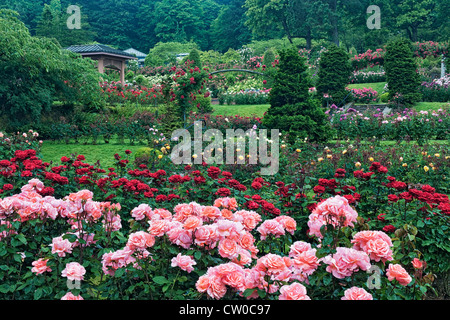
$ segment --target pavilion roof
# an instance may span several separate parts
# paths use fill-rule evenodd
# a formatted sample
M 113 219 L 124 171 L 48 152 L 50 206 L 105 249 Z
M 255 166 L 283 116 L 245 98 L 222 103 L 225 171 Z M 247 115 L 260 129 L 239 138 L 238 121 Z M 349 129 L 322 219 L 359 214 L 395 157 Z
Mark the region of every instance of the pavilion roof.
M 73 45 L 66 48 L 68 50 L 76 53 L 80 53 L 82 55 L 96 54 L 100 54 L 114 56 L 119 56 L 123 58 L 130 59 L 137 59 L 134 55 L 121 50 L 115 49 L 111 47 L 105 45 L 99 44 L 91 44 L 87 45 Z

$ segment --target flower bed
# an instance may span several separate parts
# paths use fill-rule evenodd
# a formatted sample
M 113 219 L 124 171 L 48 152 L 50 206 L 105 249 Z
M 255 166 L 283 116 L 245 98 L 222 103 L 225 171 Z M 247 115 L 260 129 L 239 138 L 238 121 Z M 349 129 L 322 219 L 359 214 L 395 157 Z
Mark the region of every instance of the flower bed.
M 425 101 L 446 102 L 450 102 L 450 75 L 428 82 L 422 82 L 420 89 L 420 91 L 422 94 L 422 100 Z
M 42 163 L 32 150 L 16 151 L 14 157 L 1 164 L 2 196 L 0 203 L 1 234 L 0 251 L 2 284 L 0 290 L 8 299 L 125 299 L 132 296 L 137 299 L 253 299 L 421 299 L 432 284 L 432 273 L 449 271 L 449 249 L 446 244 L 450 213 L 449 198 L 430 185 L 413 185 L 408 181 L 390 176 L 388 167 L 372 159 L 368 164 L 354 163 L 355 170 L 345 166 L 336 168 L 322 159 L 316 161 L 327 170 L 305 175 L 302 183 L 286 172 L 281 176 L 252 178 L 204 164 L 183 167 L 172 173 L 159 169 L 151 172 L 144 164 L 133 169 L 127 157 L 116 155 L 117 167 L 105 170 L 84 162 L 84 156 L 61 157 L 61 166 Z M 379 270 L 378 282 L 370 283 L 368 271 L 375 274 Z M 343 159 L 356 160 L 349 151 L 340 153 Z M 293 165 L 303 160 L 292 162 L 287 151 L 282 157 Z M 294 156 L 309 151 L 296 150 Z M 74 281 L 80 281 L 80 288 L 74 287 Z M 325 176 L 330 168 L 334 174 Z M 168 170 L 173 168 L 161 162 Z
M 379 139 L 392 140 L 417 140 L 420 144 L 432 139 L 443 140 L 448 139 L 449 117 L 449 112 L 442 109 L 435 111 L 423 111 L 417 112 L 413 110 L 406 109 L 401 112 L 383 114 L 381 109 L 361 113 L 351 108 L 345 111 L 342 109 L 332 108 L 331 117 L 333 126 L 336 130 L 337 134 L 340 139 L 355 138 L 359 137 L 360 139 L 375 137 Z

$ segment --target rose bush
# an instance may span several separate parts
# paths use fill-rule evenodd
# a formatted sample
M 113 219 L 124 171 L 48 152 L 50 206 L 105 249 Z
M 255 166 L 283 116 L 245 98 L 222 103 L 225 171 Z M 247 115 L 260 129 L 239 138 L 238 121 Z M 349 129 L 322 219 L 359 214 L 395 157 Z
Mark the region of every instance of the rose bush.
M 0 203 L 1 264 L 2 294 L 11 299 L 127 299 L 132 296 L 138 299 L 260 298 L 269 299 L 421 299 L 426 294 L 432 294 L 433 273 L 448 272 L 449 248 L 447 242 L 450 212 L 448 197 L 445 193 L 445 185 L 436 180 L 437 189 L 429 185 L 411 185 L 401 164 L 396 166 L 379 154 L 382 164 L 347 147 L 345 153 L 324 150 L 324 160 L 310 161 L 320 155 L 313 145 L 305 145 L 294 151 L 287 146 L 283 147 L 280 161 L 303 164 L 297 173 L 249 179 L 245 172 L 206 165 L 188 165 L 183 168 L 170 166 L 166 157 L 160 162 L 168 171 L 160 169 L 151 172 L 144 164 L 134 168 L 128 157 L 115 156 L 116 168 L 105 169 L 86 163 L 82 155 L 61 158 L 61 165 L 44 163 L 31 151 L 18 151 L 1 170 L 2 196 Z M 374 288 L 368 279 L 379 269 L 379 286 Z M 79 289 L 67 282 L 82 281 Z M 439 158 L 446 162 L 444 155 L 434 156 L 433 162 Z M 439 173 L 439 169 L 420 174 Z

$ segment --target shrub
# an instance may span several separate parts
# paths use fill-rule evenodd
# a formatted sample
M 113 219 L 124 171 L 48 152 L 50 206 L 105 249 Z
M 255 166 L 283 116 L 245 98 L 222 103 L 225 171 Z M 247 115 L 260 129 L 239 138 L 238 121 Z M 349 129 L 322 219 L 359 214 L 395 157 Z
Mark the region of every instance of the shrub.
M 297 50 L 293 49 L 289 49 L 280 51 L 280 61 L 279 68 L 275 76 L 273 88 L 270 90 L 269 99 L 270 107 L 263 119 L 263 125 L 268 128 L 273 129 L 277 129 L 289 135 L 289 140 L 294 141 L 299 138 L 309 138 L 313 140 L 325 140 L 330 132 L 324 112 L 320 106 L 320 102 L 309 97 L 310 82 L 306 72 L 305 58 L 299 56 Z
M 324 106 L 326 101 L 339 106 L 345 102 L 351 101 L 351 96 L 346 89 L 352 70 L 349 59 L 348 53 L 343 49 L 333 44 L 321 56 L 319 65 L 318 78 L 316 88 L 318 93 L 324 98 L 323 100 Z
M 379 96 L 381 102 L 383 103 L 387 103 L 389 99 L 389 93 L 387 92 L 384 93 Z
M 389 99 L 393 100 L 396 95 L 401 96 L 401 106 L 410 107 L 415 103 L 421 101 L 421 94 L 418 89 L 420 85 L 420 78 L 417 72 L 417 66 L 413 57 L 412 44 L 407 39 L 397 39 L 388 43 L 386 47 L 386 52 L 384 60 L 384 67 L 389 88 Z
M 206 96 L 201 94 L 199 94 L 195 96 L 195 98 L 194 105 L 196 102 L 196 106 L 199 113 L 209 113 L 213 112 L 213 108 L 211 102 L 211 97 L 208 93 Z
M 197 67 L 200 69 L 202 69 L 202 64 L 201 60 L 200 55 L 197 49 L 196 50 L 195 48 L 191 50 L 187 58 L 188 60 L 192 62 L 191 67 Z

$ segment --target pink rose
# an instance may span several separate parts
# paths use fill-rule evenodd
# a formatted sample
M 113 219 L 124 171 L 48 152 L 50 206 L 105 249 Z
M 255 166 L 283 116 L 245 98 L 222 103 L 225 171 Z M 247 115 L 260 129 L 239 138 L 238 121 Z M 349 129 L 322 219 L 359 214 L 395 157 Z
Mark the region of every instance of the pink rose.
M 63 239 L 62 237 L 55 237 L 57 238 L 53 238 L 52 243 L 50 246 L 52 247 L 52 253 L 57 253 L 59 257 L 65 257 L 66 253 L 71 253 L 72 251 L 72 246 L 71 242 L 67 239 Z
M 412 260 L 412 264 L 415 269 L 421 269 L 425 267 L 426 267 L 426 265 L 425 261 L 422 261 L 417 258 L 415 258 Z
M 47 263 L 49 259 L 43 259 L 41 258 L 36 261 L 32 262 L 33 267 L 31 270 L 31 271 L 36 273 L 37 274 L 41 274 L 45 272 L 50 272 L 53 270 L 47 266 Z
M 355 272 L 359 270 L 367 271 L 371 267 L 370 260 L 369 256 L 365 252 L 356 250 L 351 248 L 342 247 L 338 247 L 335 254 L 324 257 L 322 261 L 326 264 L 328 264 L 326 271 L 332 273 L 336 278 L 341 279 L 350 276 Z
M 297 282 L 295 282 L 290 285 L 285 285 L 280 288 L 280 293 L 279 300 L 311 300 L 309 296 L 307 296 L 307 292 L 305 287 L 301 284 Z
M 141 204 L 137 207 L 135 208 L 131 211 L 131 215 L 136 221 L 142 220 L 147 217 L 149 219 L 153 212 L 151 207 L 149 205 L 145 204 Z
M 66 268 L 63 270 L 61 276 L 66 277 L 70 280 L 76 280 L 80 281 L 84 279 L 84 275 L 86 272 L 85 268 L 77 262 L 73 262 L 66 264 Z
M 372 295 L 365 290 L 366 289 L 355 287 L 355 286 L 345 290 L 344 295 L 341 299 L 342 300 L 373 300 L 373 299 Z
M 129 235 L 128 241 L 126 246 L 131 250 L 134 250 L 138 249 L 142 250 L 153 246 L 155 242 L 155 238 L 149 233 L 142 231 L 138 231 Z
M 410 276 L 404 268 L 399 264 L 390 264 L 386 272 L 389 281 L 396 279 L 401 285 L 405 286 L 409 284 L 412 280 L 411 276 Z
M 84 300 L 81 295 L 75 296 L 70 292 L 69 292 L 60 299 L 62 300 Z
M 181 253 L 177 253 L 179 254 L 171 260 L 171 264 L 172 268 L 177 266 L 183 270 L 188 272 L 189 273 L 194 270 L 193 266 L 197 264 L 196 263 L 195 261 L 192 257 L 185 255 L 181 255 Z

